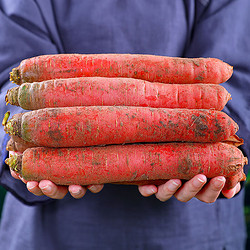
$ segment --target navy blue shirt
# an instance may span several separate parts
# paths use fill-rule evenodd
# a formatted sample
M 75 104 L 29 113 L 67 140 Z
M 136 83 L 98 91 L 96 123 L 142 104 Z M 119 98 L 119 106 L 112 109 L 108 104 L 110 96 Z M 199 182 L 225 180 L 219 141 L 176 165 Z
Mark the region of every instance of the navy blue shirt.
M 250 45 L 249 41 L 250 33 L 250 0 L 160 0 L 156 1 L 146 0 L 81 0 L 0 0 L 0 82 L 1 88 L 0 107 L 1 117 L 8 109 L 12 114 L 20 112 L 20 108 L 5 105 L 4 97 L 8 89 L 15 85 L 9 82 L 9 72 L 25 58 L 44 54 L 67 53 L 135 53 L 185 57 L 215 57 L 221 59 L 234 66 L 234 76 L 223 85 L 233 96 L 224 109 L 240 126 L 238 134 L 246 142 L 241 148 L 245 155 L 249 157 L 250 139 Z M 30 193 L 22 182 L 12 178 L 7 167 L 3 162 L 7 154 L 5 147 L 8 138 L 2 128 L 0 132 L 1 152 L 0 184 L 8 190 L 5 202 L 0 228 L 0 249 L 14 250 L 95 249 L 175 249 L 196 250 L 243 249 L 246 237 L 243 211 L 244 189 L 233 199 L 218 199 L 214 204 L 206 204 L 194 199 L 184 204 L 174 198 L 162 203 L 153 196 L 146 198 L 140 195 L 136 186 L 105 185 L 104 190 L 97 194 L 88 193 L 81 199 L 77 200 L 68 195 L 63 200 L 54 200 L 44 196 L 38 197 Z

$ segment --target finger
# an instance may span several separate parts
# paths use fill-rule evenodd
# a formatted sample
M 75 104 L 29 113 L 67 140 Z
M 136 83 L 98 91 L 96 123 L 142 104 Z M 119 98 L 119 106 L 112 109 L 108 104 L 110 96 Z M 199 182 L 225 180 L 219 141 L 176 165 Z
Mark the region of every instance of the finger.
M 161 201 L 165 201 L 171 198 L 175 193 L 181 185 L 181 180 L 177 179 L 173 179 L 166 182 L 166 183 L 159 186 L 158 185 L 158 190 L 156 194 L 155 194 L 157 199 L 159 199 Z
M 235 194 L 236 194 L 240 191 L 241 187 L 241 185 L 242 184 L 238 183 L 237 184 L 234 188 L 227 190 L 222 190 L 222 194 L 227 198 L 229 199 L 235 196 Z
M 27 182 L 26 186 L 28 190 L 32 193 L 37 196 L 42 196 L 43 194 L 43 193 L 39 187 L 39 183 L 35 181 L 31 181 Z
M 142 196 L 147 197 L 148 197 L 156 193 L 157 193 L 158 189 L 155 185 L 141 185 L 143 186 L 138 186 L 138 189 Z
M 68 188 L 69 193 L 70 191 L 71 196 L 75 198 L 75 199 L 79 199 L 83 197 L 86 194 L 87 188 L 79 185 L 70 185 Z
M 174 195 L 176 198 L 178 200 L 182 202 L 186 202 L 193 198 L 196 194 L 200 191 L 207 181 L 206 176 L 201 174 L 197 175 L 190 180 L 188 181 L 180 187 Z
M 18 175 L 15 171 L 11 170 L 10 169 L 11 176 L 16 179 L 20 179 L 19 173 Z
M 239 193 L 241 189 L 241 184 L 239 183 L 238 182 L 236 186 L 236 190 L 235 194 Z
M 69 189 L 65 186 L 60 186 L 56 185 L 52 182 L 48 180 L 43 180 L 39 182 L 39 187 L 43 193 L 45 195 L 51 198 L 56 199 L 63 199 L 66 194 L 67 194 L 68 190 Z
M 209 181 L 209 182 L 195 197 L 201 201 L 208 203 L 212 203 L 216 201 L 216 200 L 220 194 L 224 186 L 226 181 L 225 177 L 221 176 L 213 178 Z
M 93 193 L 97 193 L 101 191 L 103 189 L 104 185 L 89 185 L 87 188 Z

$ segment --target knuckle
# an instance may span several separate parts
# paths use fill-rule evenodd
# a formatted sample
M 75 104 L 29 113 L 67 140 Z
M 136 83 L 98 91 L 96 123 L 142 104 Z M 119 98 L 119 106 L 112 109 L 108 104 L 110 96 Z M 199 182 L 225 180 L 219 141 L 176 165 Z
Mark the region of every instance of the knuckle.
M 58 195 L 56 190 L 52 190 L 48 191 L 44 190 L 44 192 L 43 190 L 44 194 L 52 198 L 56 198 Z
M 219 195 L 219 192 L 216 193 L 203 195 L 199 196 L 199 194 L 196 198 L 201 201 L 207 203 L 214 203 L 217 199 Z
M 188 195 L 191 196 L 195 196 L 202 188 L 203 187 L 196 188 L 198 187 L 191 186 L 189 190 L 188 191 Z
M 38 190 L 39 191 L 34 191 L 30 192 L 37 196 L 43 196 L 44 195 L 42 191 Z
M 98 193 L 99 191 L 99 187 L 95 185 L 88 187 L 88 189 L 93 193 Z
M 168 196 L 172 196 L 178 189 L 180 185 L 176 184 L 173 184 L 173 182 L 168 182 L 162 186 L 161 187 L 160 189 L 159 187 L 159 191 L 163 194 Z
M 190 200 L 192 198 L 188 197 L 180 196 L 175 196 L 176 199 L 181 202 L 186 202 Z
M 56 193 L 54 194 L 47 195 L 51 198 L 56 199 L 62 199 L 65 195 L 61 193 Z
M 63 199 L 68 192 L 67 188 L 63 187 L 59 186 L 61 187 L 59 187 L 56 189 L 55 198 L 58 199 Z
M 60 193 L 58 189 L 59 188 L 50 187 L 48 187 L 42 190 L 42 192 L 47 196 L 51 198 L 58 199 L 59 196 L 60 198 Z
M 212 183 L 214 184 L 210 185 L 210 189 L 209 187 L 210 192 L 214 194 L 218 194 L 223 189 L 224 185 L 223 183 Z
M 206 198 L 204 199 L 201 200 L 201 201 L 209 204 L 214 203 L 216 200 L 216 198 L 209 198 L 211 199 Z
M 213 187 L 212 189 L 211 187 L 211 192 L 215 193 L 219 193 L 222 189 L 224 187 Z
M 168 194 L 156 193 L 155 195 L 157 199 L 163 202 L 167 201 L 168 200 L 172 197 L 172 194 Z
M 161 187 L 156 194 L 157 199 L 159 199 L 161 201 L 165 201 L 171 198 L 176 191 L 177 190 L 173 190 L 169 189 L 168 185 L 165 185 Z
M 85 190 L 78 190 L 80 191 L 76 193 L 74 192 L 70 192 L 71 196 L 76 199 L 78 199 L 82 198 L 85 194 L 86 193 Z

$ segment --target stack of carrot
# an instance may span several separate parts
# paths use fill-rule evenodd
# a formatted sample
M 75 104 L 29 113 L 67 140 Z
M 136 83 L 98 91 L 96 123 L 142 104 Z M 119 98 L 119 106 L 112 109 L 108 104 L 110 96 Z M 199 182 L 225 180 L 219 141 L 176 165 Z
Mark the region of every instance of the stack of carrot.
M 37 180 L 48 179 L 59 185 L 79 184 L 84 185 L 109 183 L 132 184 L 162 183 L 168 179 L 175 178 L 187 180 L 201 172 L 209 178 L 221 175 L 226 177 L 226 188 L 233 188 L 238 181 L 246 180 L 243 168 L 247 161 L 238 147 L 244 141 L 235 135 L 239 127 L 228 115 L 221 111 L 231 97 L 225 88 L 220 85 L 231 77 L 233 70 L 231 66 L 216 58 L 177 58 L 151 55 L 109 54 L 84 55 L 78 54 L 61 54 L 59 55 L 44 55 L 23 60 L 20 65 L 11 71 L 11 80 L 20 86 L 10 89 L 6 96 L 6 102 L 30 111 L 14 115 L 9 121 L 7 113 L 3 121 L 5 131 L 12 137 L 6 149 L 19 152 L 11 155 L 5 162 L 26 180 Z

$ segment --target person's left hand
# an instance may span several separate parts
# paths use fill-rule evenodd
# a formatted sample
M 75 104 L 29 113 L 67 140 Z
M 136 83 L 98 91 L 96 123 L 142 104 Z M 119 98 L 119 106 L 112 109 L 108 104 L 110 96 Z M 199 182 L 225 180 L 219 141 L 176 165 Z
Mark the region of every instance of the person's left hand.
M 73 198 L 78 199 L 82 198 L 86 193 L 88 189 L 89 190 L 93 193 L 97 193 L 101 191 L 103 189 L 103 185 L 91 185 L 87 186 L 73 185 L 65 186 L 57 185 L 52 182 L 49 180 L 43 180 L 39 182 L 35 181 L 26 181 L 17 174 L 12 170 L 10 170 L 11 174 L 15 179 L 19 179 L 25 183 L 28 190 L 32 193 L 37 196 L 40 196 L 45 195 L 53 199 L 63 199 L 68 192 L 70 193 Z
M 220 176 L 213 178 L 208 182 L 206 176 L 201 174 L 198 174 L 190 180 L 182 184 L 181 180 L 177 179 L 173 179 L 166 182 L 166 183 L 159 186 L 151 185 L 147 185 L 139 186 L 139 191 L 144 197 L 150 196 L 154 194 L 159 201 L 166 201 L 173 196 L 179 201 L 186 202 L 190 200 L 195 197 L 201 201 L 207 203 L 211 203 L 215 202 L 220 194 L 221 192 L 226 198 L 230 199 L 231 198 L 240 191 L 241 187 L 240 182 L 233 188 L 229 190 L 223 190 L 226 180 L 224 176 Z

